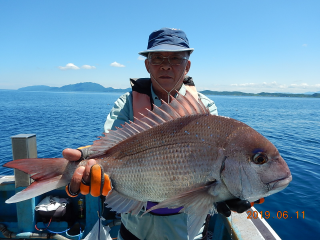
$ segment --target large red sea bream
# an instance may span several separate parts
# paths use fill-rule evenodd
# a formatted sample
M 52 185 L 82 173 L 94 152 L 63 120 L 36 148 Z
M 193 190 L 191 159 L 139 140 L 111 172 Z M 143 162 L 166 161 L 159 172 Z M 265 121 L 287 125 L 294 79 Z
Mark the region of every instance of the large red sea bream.
M 196 101 L 188 91 L 185 96 L 179 95 L 168 104 L 163 103 L 160 108 L 156 107 L 145 116 L 114 131 L 111 131 L 93 144 L 91 158 L 95 158 L 112 180 L 113 189 L 106 198 L 106 203 L 119 213 L 128 212 L 137 214 L 147 201 L 160 202 L 155 208 L 167 207 L 172 208 L 184 206 L 182 210 L 188 214 L 188 227 L 189 239 L 193 239 L 203 223 L 206 215 L 214 212 L 214 203 L 230 199 L 237 198 L 253 201 L 270 195 L 282 190 L 287 187 L 292 178 L 289 168 L 274 145 L 252 128 L 241 122 L 230 118 L 210 115 L 201 103 Z M 6 202 L 11 203 L 25 200 L 66 185 L 70 182 L 73 173 L 78 166 L 86 164 L 87 160 L 79 162 L 70 162 L 62 157 L 55 159 L 24 159 L 8 162 L 4 166 L 21 170 L 29 174 L 35 181 L 29 187 L 10 198 Z

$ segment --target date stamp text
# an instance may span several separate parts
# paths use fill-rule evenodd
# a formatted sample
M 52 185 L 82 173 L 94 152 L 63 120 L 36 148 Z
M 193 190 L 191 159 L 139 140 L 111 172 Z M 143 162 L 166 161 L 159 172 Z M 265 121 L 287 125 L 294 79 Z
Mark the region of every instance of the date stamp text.
M 278 211 L 273 217 L 272 214 L 268 211 L 259 211 L 261 212 L 255 211 L 250 211 L 247 211 L 248 217 L 247 215 L 247 219 L 252 219 L 263 218 L 267 219 L 271 218 L 284 219 L 304 219 L 305 217 L 305 212 L 303 211 L 299 212 L 299 211 L 294 212 L 296 213 L 289 214 L 288 211 Z

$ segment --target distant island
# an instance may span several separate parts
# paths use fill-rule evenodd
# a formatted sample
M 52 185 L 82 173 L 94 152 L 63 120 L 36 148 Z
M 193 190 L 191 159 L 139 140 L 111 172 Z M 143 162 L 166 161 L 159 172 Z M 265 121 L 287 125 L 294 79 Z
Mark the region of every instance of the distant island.
M 253 93 L 246 93 L 234 91 L 231 92 L 227 91 L 217 91 L 205 90 L 200 92 L 206 95 L 221 95 L 240 96 L 252 96 L 271 97 L 294 97 L 313 98 L 320 98 L 320 92 L 311 94 L 301 94 L 283 93 L 271 93 L 263 92 L 255 94 Z
M 60 87 L 52 87 L 44 85 L 38 85 L 19 88 L 18 91 L 42 91 L 63 92 L 126 92 L 131 91 L 131 88 L 121 89 L 115 89 L 111 87 L 106 88 L 99 84 L 90 82 L 80 83 L 67 85 Z M 255 94 L 253 93 L 247 93 L 236 91 L 217 91 L 205 90 L 200 92 L 206 95 L 213 95 L 246 96 L 250 96 L 273 97 L 292 97 L 315 98 L 320 98 L 320 92 L 315 93 L 311 94 L 303 94 L 281 93 L 269 93 L 263 92 Z
M 131 90 L 131 88 L 121 89 L 115 89 L 111 87 L 106 88 L 99 84 L 90 82 L 83 82 L 85 83 L 80 83 L 67 85 L 60 87 L 52 87 L 44 85 L 38 85 L 19 88 L 18 91 L 41 91 L 62 92 L 79 92 L 77 91 L 84 92 L 127 92 Z

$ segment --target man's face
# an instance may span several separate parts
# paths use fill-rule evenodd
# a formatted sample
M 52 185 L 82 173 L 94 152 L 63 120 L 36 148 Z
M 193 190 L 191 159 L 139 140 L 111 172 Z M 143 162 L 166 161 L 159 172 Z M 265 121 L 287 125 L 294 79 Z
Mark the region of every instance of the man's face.
M 168 92 L 174 88 L 178 91 L 183 81 L 184 77 L 188 72 L 192 63 L 188 60 L 183 60 L 181 64 L 175 65 L 170 64 L 168 59 L 164 58 L 164 60 L 161 64 L 157 65 L 151 64 L 151 60 L 149 58 L 145 60 L 145 65 L 147 70 L 150 74 L 154 90 L 164 92 L 159 85 L 155 82 L 153 78 L 155 78 L 160 85 Z M 184 57 L 188 58 L 188 52 L 156 52 L 151 54 L 151 58 L 156 56 L 161 59 L 161 55 L 162 57 Z

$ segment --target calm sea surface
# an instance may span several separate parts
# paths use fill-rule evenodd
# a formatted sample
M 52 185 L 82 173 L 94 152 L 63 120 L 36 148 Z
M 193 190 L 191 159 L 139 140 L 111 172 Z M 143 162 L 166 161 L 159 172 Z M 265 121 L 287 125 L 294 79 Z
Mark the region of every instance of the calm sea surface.
M 279 235 L 282 239 L 320 239 L 320 119 L 320 99 L 285 98 L 242 97 L 220 96 L 209 96 L 215 101 L 220 115 L 231 117 L 246 123 L 261 133 L 274 143 L 288 164 L 293 176 L 293 182 L 283 191 L 267 198 L 264 204 L 254 206 L 264 214 L 270 212 L 270 217 L 267 221 Z M 1 167 L 3 163 L 12 160 L 11 145 L 11 136 L 23 133 L 33 133 L 37 135 L 38 157 L 60 157 L 63 149 L 69 147 L 74 148 L 90 144 L 103 132 L 103 125 L 108 113 L 111 109 L 115 100 L 119 97 L 120 93 L 60 93 L 11 91 L 0 91 L 0 175 L 13 175 L 12 170 Z

